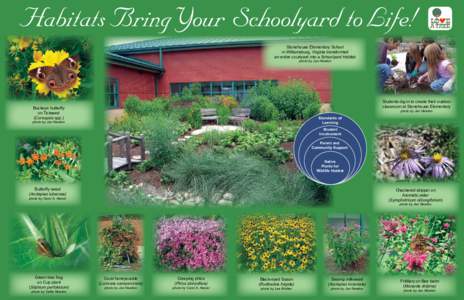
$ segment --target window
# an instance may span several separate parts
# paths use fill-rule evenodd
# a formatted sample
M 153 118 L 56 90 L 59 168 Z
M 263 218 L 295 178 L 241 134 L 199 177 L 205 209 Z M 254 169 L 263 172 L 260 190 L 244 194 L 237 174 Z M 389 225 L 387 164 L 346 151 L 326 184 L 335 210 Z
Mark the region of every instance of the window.
M 117 79 L 113 78 L 109 78 L 107 81 L 106 90 L 106 95 L 107 107 L 110 108 L 119 108 L 119 82 Z
M 195 83 L 201 85 L 201 91 L 204 96 L 225 95 L 230 95 L 234 97 L 239 101 L 243 99 L 247 94 L 249 90 L 257 85 L 261 81 L 270 81 L 274 84 L 277 85 L 277 80 L 252 80 L 250 81 L 231 81 L 209 82 L 199 82 L 177 83 L 171 83 L 170 87 L 171 91 L 171 95 L 180 95 L 184 88 L 189 88 Z

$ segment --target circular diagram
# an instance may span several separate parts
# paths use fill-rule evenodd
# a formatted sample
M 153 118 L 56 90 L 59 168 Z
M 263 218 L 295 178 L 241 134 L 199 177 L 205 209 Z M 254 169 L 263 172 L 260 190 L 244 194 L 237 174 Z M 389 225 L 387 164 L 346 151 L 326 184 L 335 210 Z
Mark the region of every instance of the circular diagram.
M 327 185 L 336 185 L 350 180 L 361 168 L 364 163 L 366 156 L 366 142 L 365 137 L 360 127 L 351 119 L 344 115 L 336 113 L 324 113 L 315 116 L 307 120 L 299 129 L 296 136 L 294 146 L 294 155 L 297 166 L 302 173 L 310 179 L 316 182 Z

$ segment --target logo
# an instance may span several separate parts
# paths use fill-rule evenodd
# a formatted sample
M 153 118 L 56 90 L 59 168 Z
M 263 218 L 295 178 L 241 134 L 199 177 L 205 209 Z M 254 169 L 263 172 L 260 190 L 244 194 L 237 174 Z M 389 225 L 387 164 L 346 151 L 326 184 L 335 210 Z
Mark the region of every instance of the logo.
M 452 28 L 452 11 L 451 7 L 430 7 L 428 10 L 428 26 L 430 30 L 437 31 L 444 31 L 451 30 Z

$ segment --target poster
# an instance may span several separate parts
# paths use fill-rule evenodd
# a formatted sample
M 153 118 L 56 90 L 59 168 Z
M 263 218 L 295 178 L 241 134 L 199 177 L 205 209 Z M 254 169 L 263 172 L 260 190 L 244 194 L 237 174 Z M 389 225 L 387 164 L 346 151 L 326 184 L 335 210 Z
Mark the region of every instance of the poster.
M 462 292 L 462 212 L 461 195 L 462 112 L 460 83 L 463 3 L 456 1 L 209 1 L 58 1 L 4 2 L 1 31 L 0 116 L 2 178 L 0 220 L 0 295 L 5 299 L 403 299 L 458 299 Z

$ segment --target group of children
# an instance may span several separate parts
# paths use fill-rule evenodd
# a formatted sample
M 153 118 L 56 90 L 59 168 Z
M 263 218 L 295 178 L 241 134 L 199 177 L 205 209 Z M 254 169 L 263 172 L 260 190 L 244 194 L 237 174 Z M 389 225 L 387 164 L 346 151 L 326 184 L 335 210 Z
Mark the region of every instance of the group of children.
M 443 47 L 432 39 L 424 38 L 419 44 L 415 43 L 410 43 L 406 54 L 405 67 L 408 79 L 411 83 L 418 84 L 427 84 L 432 91 L 445 93 L 453 91 L 455 76 L 455 68 L 452 62 L 448 59 L 445 51 Z M 377 67 L 379 78 L 380 89 L 384 90 L 385 82 L 391 77 L 396 80 L 396 73 L 392 71 L 392 61 L 387 57 L 388 52 L 397 49 L 402 41 L 401 38 L 395 38 L 391 37 L 384 39 L 379 48 L 379 55 Z

